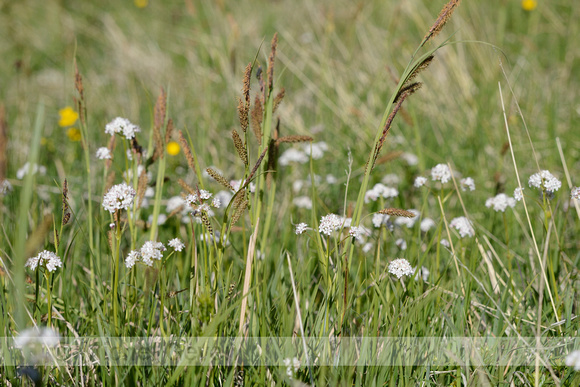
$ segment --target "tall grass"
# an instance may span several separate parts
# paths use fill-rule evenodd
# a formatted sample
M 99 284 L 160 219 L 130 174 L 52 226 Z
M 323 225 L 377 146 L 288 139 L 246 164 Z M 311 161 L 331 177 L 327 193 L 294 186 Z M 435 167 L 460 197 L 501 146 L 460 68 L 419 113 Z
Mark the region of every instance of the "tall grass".
M 438 385 L 576 385 L 580 379 L 563 360 L 578 344 L 578 229 L 577 202 L 569 198 L 578 164 L 573 89 L 578 83 L 572 23 L 561 22 L 580 13 L 580 6 L 557 1 L 526 12 L 517 4 L 461 4 L 452 0 L 436 15 L 441 4 L 367 2 L 363 4 L 325 2 L 273 3 L 256 10 L 252 3 L 174 4 L 151 3 L 145 8 L 118 3 L 6 5 L 0 15 L 4 31 L 19 31 L 4 46 L 2 99 L 6 107 L 6 158 L 0 157 L 0 169 L 13 187 L 0 197 L 0 248 L 2 379 L 12 384 L 145 385 L 341 384 Z M 33 326 L 50 327 L 68 344 L 91 344 L 57 364 L 52 357 L 39 359 L 30 342 L 22 351 L 14 349 L 12 337 L 52 334 L 48 330 L 26 331 Z M 57 270 L 25 268 L 26 260 L 44 250 L 53 251 L 63 262 Z M 131 199 L 114 209 L 103 205 L 107 191 L 122 182 L 133 188 Z M 120 115 L 141 127 L 135 136 L 105 134 L 105 125 Z M 528 178 L 546 168 L 563 182 L 559 190 L 529 187 Z M 496 212 L 485 200 L 524 187 L 523 200 Z M 57 126 L 57 110 L 69 104 L 81 115 L 75 125 Z M 46 34 L 30 34 L 17 26 L 32 26 L 42 17 L 51 28 Z M 47 168 L 19 179 L 16 172 L 27 161 Z M 414 269 L 399 278 L 394 267 L 403 257 Z M 466 340 L 487 340 L 487 345 L 464 354 Z M 105 146 L 113 158 L 101 161 L 94 154 Z M 378 360 L 388 349 L 394 354 L 385 364 Z M 506 353 L 497 338 L 517 347 Z M 80 142 L 67 129 L 80 126 Z M 470 189 L 465 177 L 473 177 L 475 190 Z M 175 247 L 174 237 L 184 242 L 186 248 Z M 508 357 L 496 362 L 498 352 Z

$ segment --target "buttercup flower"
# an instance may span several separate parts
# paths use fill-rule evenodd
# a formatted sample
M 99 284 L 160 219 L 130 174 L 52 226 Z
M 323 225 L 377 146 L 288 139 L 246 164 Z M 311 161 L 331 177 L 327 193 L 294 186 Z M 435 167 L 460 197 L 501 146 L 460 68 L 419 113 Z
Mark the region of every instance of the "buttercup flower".
M 503 193 L 501 193 L 496 196 L 492 198 L 487 199 L 485 205 L 488 208 L 493 208 L 496 212 L 500 211 L 504 213 L 507 207 L 511 207 L 511 208 L 515 207 L 516 201 L 514 198 L 510 197 Z
M 104 195 L 103 202 L 102 204 L 105 210 L 109 211 L 111 213 L 121 209 L 127 210 L 132 204 L 136 193 L 134 189 L 126 184 L 122 183 L 114 186 Z
M 57 267 L 62 267 L 62 261 L 55 253 L 45 250 L 41 252 L 35 257 L 29 258 L 25 264 L 25 267 L 29 267 L 32 270 L 36 270 L 37 267 L 41 266 L 46 268 L 50 272 L 56 271 Z
M 180 146 L 177 142 L 173 141 L 172 141 L 167 144 L 166 148 L 169 155 L 174 156 L 178 155 L 180 152 Z
M 388 268 L 389 273 L 394 275 L 398 278 L 401 278 L 403 276 L 410 276 L 414 274 L 415 270 L 406 259 L 401 258 L 393 260 L 389 263 Z
M 77 142 L 81 140 L 81 133 L 79 129 L 75 128 L 69 128 L 66 133 L 69 140 L 74 141 L 72 142 Z
M 537 0 L 522 0 L 521 3 L 521 5 L 522 9 L 529 12 L 535 10 L 537 6 Z
M 69 106 L 59 110 L 59 120 L 58 125 L 62 127 L 72 126 L 77 120 L 79 116 L 80 115 Z

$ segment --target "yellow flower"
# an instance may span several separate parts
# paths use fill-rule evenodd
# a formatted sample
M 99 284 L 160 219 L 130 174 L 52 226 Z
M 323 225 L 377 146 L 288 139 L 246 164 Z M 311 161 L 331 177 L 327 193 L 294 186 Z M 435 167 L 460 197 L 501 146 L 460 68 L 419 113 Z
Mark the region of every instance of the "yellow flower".
M 59 114 L 60 118 L 58 124 L 58 125 L 62 127 L 71 126 L 76 122 L 79 116 L 77 112 L 73 110 L 70 106 L 68 106 L 64 108 L 59 110 Z
M 537 0 L 522 0 L 521 2 L 521 6 L 523 10 L 528 11 L 532 11 L 536 9 L 537 5 Z
M 134 3 L 136 7 L 141 8 L 145 8 L 148 4 L 148 0 L 134 0 Z
M 79 129 L 75 128 L 69 128 L 66 133 L 68 137 L 71 141 L 77 142 L 81 140 L 81 133 Z
M 180 145 L 176 142 L 172 141 L 168 143 L 166 148 L 168 154 L 174 156 L 179 154 L 180 150 Z

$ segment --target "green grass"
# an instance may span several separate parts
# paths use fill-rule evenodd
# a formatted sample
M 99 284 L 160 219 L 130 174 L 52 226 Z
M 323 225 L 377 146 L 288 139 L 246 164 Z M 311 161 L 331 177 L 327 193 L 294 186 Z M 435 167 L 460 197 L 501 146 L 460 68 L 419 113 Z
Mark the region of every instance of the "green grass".
M 580 48 L 576 41 L 580 5 L 568 0 L 541 2 L 533 12 L 523 11 L 518 1 L 495 3 L 465 2 L 456 11 L 442 32 L 412 57 L 443 4 L 423 1 L 389 2 L 308 1 L 288 2 L 152 2 L 142 10 L 130 2 L 12 2 L 0 5 L 0 43 L 0 103 L 5 106 L 7 163 L 0 168 L 14 189 L 0 197 L 0 323 L 3 353 L 0 374 L 5 385 L 33 385 L 29 376 L 38 371 L 40 385 L 222 385 L 243 384 L 390 385 L 578 385 L 580 376 L 563 363 L 570 350 L 578 348 L 579 234 L 579 202 L 570 201 L 570 188 L 579 185 L 580 142 L 576 133 L 579 122 Z M 167 346 L 175 340 L 250 339 L 212 359 L 212 367 L 187 357 L 166 358 L 154 366 L 122 358 L 110 365 L 75 364 L 71 361 L 26 368 L 22 356 L 10 347 L 12 338 L 34 325 L 53 327 L 65 339 L 100 337 L 93 356 L 111 358 L 126 342 L 110 340 L 149 337 Z M 225 189 L 202 172 L 210 166 L 221 171 L 227 180 L 246 179 L 267 145 L 282 153 L 306 144 L 269 143 L 270 137 L 308 136 L 329 146 L 323 156 L 305 163 L 278 164 L 268 178 L 270 152 L 251 178 L 257 189 L 236 194 L 248 202 L 218 209 L 209 220 L 216 242 L 205 243 L 208 227 L 178 212 L 157 226 L 150 221 L 171 213 L 165 210 L 170 198 L 189 193 L 177 181 L 215 193 Z M 108 186 L 125 180 L 137 190 L 139 157 L 127 158 L 130 142 L 117 135 L 111 166 L 95 157 L 96 150 L 110 143 L 104 126 L 120 115 L 143 129 L 137 136 L 148 172 L 148 205 L 117 213 L 117 222 L 101 205 Z M 264 101 L 261 145 L 251 130 L 241 131 L 237 108 L 246 64 L 252 63 L 251 98 L 259 91 L 258 65 L 266 79 L 271 38 L 279 33 L 272 95 Z M 381 363 L 345 349 L 339 357 L 323 345 L 331 338 L 408 338 L 406 354 L 424 360 L 420 363 Z M 530 353 L 538 336 L 545 343 L 569 343 L 525 358 L 518 351 L 507 365 L 493 362 L 497 347 L 443 362 L 441 338 L 501 339 Z M 424 86 L 405 101 L 395 119 L 379 156 L 393 156 L 366 169 L 408 64 L 447 41 L 435 54 L 434 62 L 416 78 Z M 71 139 L 59 124 L 58 109 L 76 105 L 75 60 L 83 80 L 86 121 L 76 123 L 88 148 Z M 181 130 L 196 159 L 192 170 L 183 152 L 172 156 L 154 134 L 157 98 L 162 87 L 167 93 L 167 116 L 157 115 L 163 138 L 170 117 L 175 128 L 168 140 L 177 142 Z M 432 218 L 436 226 L 425 233 L 415 225 L 374 228 L 372 214 L 386 207 L 419 210 L 421 219 Z M 168 249 L 152 268 L 139 263 L 129 270 L 123 263 L 128 254 L 151 239 L 165 243 L 176 236 L 185 242 L 184 252 Z M 348 227 L 327 236 L 317 231 L 321 217 L 333 212 L 371 229 L 368 250 L 348 236 Z M 562 181 L 562 186 L 549 201 L 527 183 L 530 175 L 547 168 Z M 498 214 L 484 205 L 487 199 L 503 192 L 511 197 L 517 185 L 515 162 L 526 200 Z M 388 175 L 398 176 L 397 197 L 364 203 L 364 193 Z M 25 261 L 45 249 L 56 253 L 64 263 L 54 273 L 24 268 Z M 430 271 L 427 279 L 389 275 L 388 264 L 397 257 Z M 443 162 L 459 174 L 445 185 L 431 181 L 429 170 Z M 461 215 L 472 220 L 476 236 L 462 239 L 448 224 Z M 17 172 L 27 161 L 45 166 L 46 172 L 17 179 Z M 249 154 L 248 164 L 240 160 L 230 135 L 236 128 Z M 62 186 L 67 178 L 71 222 L 63 226 Z M 300 366 L 290 379 L 284 359 L 299 356 Z M 475 179 L 476 191 L 458 189 L 461 176 Z M 434 340 L 439 357 L 422 357 L 428 340 Z M 312 199 L 312 209 L 299 208 L 292 201 L 301 195 Z M 274 112 L 273 99 L 283 86 L 286 96 Z M 417 188 L 412 184 L 418 175 L 429 177 L 428 186 Z M 417 165 L 408 164 L 398 151 L 417 155 Z M 300 221 L 311 227 L 303 235 L 293 232 Z M 371 339 L 367 357 L 381 351 Z M 158 146 L 164 156 L 147 162 Z M 396 244 L 399 238 L 407 242 L 405 251 Z

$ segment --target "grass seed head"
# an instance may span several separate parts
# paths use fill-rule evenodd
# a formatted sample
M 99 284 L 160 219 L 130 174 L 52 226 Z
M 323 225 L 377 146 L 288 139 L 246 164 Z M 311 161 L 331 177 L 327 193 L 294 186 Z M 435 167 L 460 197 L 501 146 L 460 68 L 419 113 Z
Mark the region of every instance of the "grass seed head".
M 438 35 L 452 15 L 454 11 L 460 4 L 461 0 L 450 0 L 443 8 L 439 14 L 436 20 L 427 33 L 423 40 L 422 46 L 428 41 Z
M 261 126 L 263 118 L 263 110 L 262 101 L 257 94 L 254 100 L 254 106 L 251 112 L 251 117 L 253 132 L 260 146 L 262 142 L 262 137 Z

